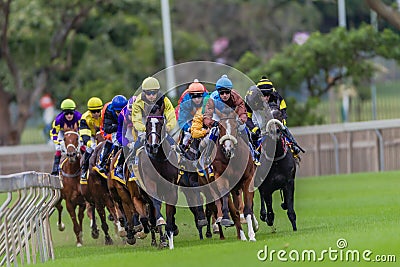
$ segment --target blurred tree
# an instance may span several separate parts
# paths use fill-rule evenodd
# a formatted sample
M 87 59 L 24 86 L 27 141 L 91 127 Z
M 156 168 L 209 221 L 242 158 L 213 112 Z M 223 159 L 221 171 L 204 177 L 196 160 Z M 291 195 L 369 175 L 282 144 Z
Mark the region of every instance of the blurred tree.
M 94 6 L 106 2 L 99 0 L 95 1 L 83 0 L 61 0 L 56 3 L 43 0 L 32 1 L 26 0 L 15 1 L 9 0 L 0 0 L 0 24 L 1 28 L 0 37 L 0 56 L 0 65 L 2 76 L 0 80 L 0 125 L 0 145 L 10 145 L 19 143 L 21 134 L 27 120 L 31 116 L 32 107 L 45 90 L 49 78 L 53 73 L 66 71 L 72 67 L 73 33 L 87 17 Z M 11 114 L 10 105 L 12 101 L 16 101 L 17 107 L 15 114 Z M 15 116 L 14 121 L 11 115 Z
M 267 75 L 283 95 L 287 95 L 288 91 L 299 92 L 306 91 L 309 97 L 314 97 L 319 98 L 325 94 L 330 90 L 339 82 L 346 78 L 351 78 L 353 84 L 357 87 L 365 82 L 370 80 L 376 68 L 371 59 L 377 55 L 386 58 L 394 59 L 400 62 L 400 36 L 392 31 L 387 29 L 382 32 L 377 32 L 369 25 L 347 31 L 342 28 L 337 28 L 328 34 L 313 33 L 304 45 L 293 44 L 285 48 L 282 52 L 277 54 L 266 63 L 262 63 L 254 62 L 254 68 L 247 74 L 255 81 L 259 79 L 262 75 Z M 241 65 L 235 65 L 239 70 L 241 69 Z M 248 68 L 249 63 L 247 61 L 245 68 Z M 305 116 L 302 112 L 298 116 Z
M 381 17 L 387 21 L 394 27 L 398 30 L 400 30 L 400 16 L 399 7 L 397 6 L 398 1 L 396 2 L 390 1 L 388 2 L 392 3 L 392 5 L 384 3 L 388 1 L 375 0 L 364 0 L 367 5 L 373 10 Z

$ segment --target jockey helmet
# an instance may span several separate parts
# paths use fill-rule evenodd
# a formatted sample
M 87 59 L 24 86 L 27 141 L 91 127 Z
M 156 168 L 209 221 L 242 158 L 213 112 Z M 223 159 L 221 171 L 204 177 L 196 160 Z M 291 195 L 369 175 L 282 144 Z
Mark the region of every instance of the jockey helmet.
M 143 80 L 142 85 L 142 89 L 143 91 L 152 90 L 158 90 L 160 89 L 160 85 L 158 80 L 156 78 L 152 77 L 147 77 L 147 78 Z
M 193 93 L 204 93 L 206 90 L 203 84 L 202 84 L 196 79 L 195 78 L 194 82 L 189 85 L 188 89 L 188 93 L 192 94 Z
M 61 106 L 61 110 L 65 111 L 66 110 L 74 110 L 76 109 L 76 105 L 74 101 L 71 99 L 66 99 L 62 101 Z
M 262 77 L 258 83 L 257 84 L 258 89 L 264 94 L 262 95 L 271 94 L 274 90 L 275 92 L 275 89 L 272 83 L 267 77 L 263 76 Z
M 222 75 L 220 79 L 216 82 L 216 89 L 218 90 L 222 89 L 226 89 L 231 90 L 233 86 L 232 82 L 231 81 L 228 77 L 229 76 L 225 75 L 226 74 Z
M 87 108 L 90 110 L 99 110 L 103 108 L 103 103 L 101 99 L 97 97 L 92 97 L 88 100 L 87 104 Z
M 112 107 L 113 107 L 115 111 L 120 111 L 126 106 L 128 101 L 127 100 L 125 96 L 121 95 L 116 95 L 112 100 Z

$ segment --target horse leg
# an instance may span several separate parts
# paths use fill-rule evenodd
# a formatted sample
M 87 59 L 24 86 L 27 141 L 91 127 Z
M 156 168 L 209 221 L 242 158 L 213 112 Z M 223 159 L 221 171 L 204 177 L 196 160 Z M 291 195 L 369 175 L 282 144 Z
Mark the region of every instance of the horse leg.
M 105 245 L 112 245 L 113 243 L 113 241 L 110 236 L 108 232 L 109 230 L 109 228 L 106 221 L 105 206 L 102 204 L 96 203 L 96 209 L 98 213 L 102 224 L 101 223 L 101 227 L 105 235 Z
M 285 203 L 287 204 L 288 212 L 287 210 L 287 215 L 292 225 L 293 231 L 297 231 L 296 218 L 296 214 L 294 210 L 294 180 L 292 179 L 290 180 L 289 181 L 287 186 L 284 190 L 284 195 Z
M 122 204 L 125 214 L 127 222 L 127 243 L 131 245 L 135 244 L 136 242 L 134 227 L 133 219 L 135 210 L 133 203 L 132 203 L 130 195 L 128 191 L 121 187 L 119 191 L 119 195 L 121 199 Z
M 249 183 L 252 179 L 248 179 L 245 181 L 250 181 L 245 183 L 243 187 L 244 201 L 244 216 L 247 222 L 248 230 L 249 241 L 256 241 L 255 236 L 255 232 L 253 228 L 253 212 L 252 207 L 253 209 L 253 204 L 254 192 L 250 192 L 247 190 L 249 187 Z
M 80 204 L 79 203 L 78 216 L 79 227 L 80 229 L 79 228 L 80 235 L 80 239 L 82 243 L 82 238 L 83 222 L 84 214 L 86 207 L 86 203 L 84 202 Z
M 229 193 L 222 197 L 222 209 L 223 217 L 222 215 L 221 225 L 224 226 L 229 227 L 234 225 L 234 222 L 230 219 L 229 214 L 229 203 L 228 205 L 229 199 Z
M 91 216 L 91 226 L 90 224 L 91 230 L 91 235 L 93 239 L 98 239 L 99 235 L 99 231 L 97 226 L 95 214 L 95 205 L 92 203 L 89 204 L 91 205 L 87 206 L 91 208 L 89 209 L 88 207 L 88 215 L 90 212 Z
M 212 214 L 213 214 L 211 209 L 210 207 L 211 203 L 207 204 L 206 205 L 206 215 L 207 223 L 206 238 L 210 238 L 212 237 L 211 226 L 212 221 L 211 218 Z
M 266 222 L 269 227 L 270 225 L 272 233 L 276 232 L 276 229 L 274 225 L 274 214 L 272 204 L 272 192 L 269 191 L 264 193 L 264 199 L 266 204 L 267 212 Z
M 65 225 L 63 224 L 61 218 L 62 218 L 61 214 L 62 215 L 63 206 L 62 205 L 62 199 L 60 199 L 60 200 L 56 205 L 56 207 L 58 211 L 58 220 L 57 224 L 59 232 L 60 231 L 64 231 L 65 229 Z
M 265 206 L 265 202 L 263 196 L 262 190 L 263 189 L 259 188 L 260 202 L 260 217 L 261 221 L 262 221 L 266 222 L 266 218 L 267 214 Z
M 246 241 L 247 240 L 243 230 L 242 227 L 240 220 L 240 215 L 239 211 L 234 203 L 234 202 L 228 195 L 228 202 L 229 212 L 233 220 L 237 233 L 237 238 L 241 240 Z
M 178 235 L 180 233 L 179 232 L 178 228 L 175 222 L 176 207 L 174 205 L 166 204 L 166 213 L 167 219 L 166 232 L 168 239 L 169 243 L 169 247 L 170 249 L 174 249 L 174 246 L 173 237 Z
M 73 225 L 73 229 L 76 236 L 77 247 L 81 247 L 82 246 L 81 233 L 79 224 L 76 217 L 75 208 L 73 204 L 69 201 L 66 200 L 66 206 L 67 210 L 70 215 Z

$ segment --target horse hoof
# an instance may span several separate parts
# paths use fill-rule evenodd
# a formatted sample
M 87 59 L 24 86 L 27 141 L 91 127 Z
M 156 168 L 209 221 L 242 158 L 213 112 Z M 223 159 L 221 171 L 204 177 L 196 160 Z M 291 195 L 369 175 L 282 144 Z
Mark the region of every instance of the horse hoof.
M 139 233 L 138 231 L 135 235 L 135 238 L 140 239 L 145 239 L 147 236 L 147 234 L 141 231 Z
M 141 232 L 144 228 L 142 224 L 140 224 L 135 226 L 134 227 L 134 231 L 137 232 Z
M 168 247 L 168 243 L 164 241 L 165 242 L 160 242 L 159 247 L 161 249 Z
M 123 229 L 121 229 L 118 233 L 120 237 L 126 237 L 127 236 L 127 232 Z
M 173 235 L 176 236 L 179 234 L 179 229 L 177 228 L 173 231 Z
M 136 238 L 135 237 L 133 238 L 129 238 L 127 239 L 127 243 L 130 245 L 134 245 L 136 242 Z
M 207 225 L 207 223 L 208 223 L 206 219 L 199 219 L 201 220 L 197 220 L 199 221 L 197 222 L 199 227 L 203 227 Z
M 249 238 L 249 241 L 254 242 L 256 242 L 256 239 L 254 238 Z
M 113 239 L 112 241 L 111 237 L 106 237 L 105 240 L 105 245 L 113 245 Z
M 156 226 L 166 225 L 166 223 L 164 219 L 165 218 L 159 217 L 161 218 L 157 219 L 156 224 Z
M 219 228 L 217 224 L 215 223 L 212 225 L 213 231 L 214 234 L 218 234 L 219 232 Z
M 206 232 L 205 236 L 206 234 L 206 238 L 212 238 L 212 233 L 210 232 Z
M 234 225 L 234 222 L 232 220 L 228 219 L 222 219 L 221 221 L 221 225 L 226 227 L 230 227 Z
M 77 247 L 82 247 L 82 243 L 78 242 L 77 245 Z
M 93 231 L 92 229 L 91 235 L 93 239 L 98 239 L 99 237 L 99 230 L 98 229 L 94 229 Z
M 157 243 L 154 239 L 153 241 L 152 239 L 151 246 L 156 247 L 157 247 Z
M 57 222 L 58 230 L 60 231 L 64 231 L 65 229 L 65 225 L 61 222 L 59 225 Z
M 281 202 L 281 207 L 283 210 L 287 210 L 288 208 L 286 203 L 284 201 L 282 204 Z
M 260 216 L 260 220 L 264 222 L 266 222 L 266 213 L 261 213 Z

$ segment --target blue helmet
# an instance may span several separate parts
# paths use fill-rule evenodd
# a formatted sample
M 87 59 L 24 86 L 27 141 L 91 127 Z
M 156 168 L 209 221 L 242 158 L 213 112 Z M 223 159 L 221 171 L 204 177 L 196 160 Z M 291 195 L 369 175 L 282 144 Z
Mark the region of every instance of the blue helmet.
M 120 111 L 126 106 L 128 102 L 125 96 L 121 95 L 116 95 L 112 100 L 112 105 L 115 111 Z
M 218 90 L 223 88 L 230 89 L 228 90 L 232 89 L 233 85 L 231 81 L 225 73 L 224 75 L 222 75 L 220 79 L 219 78 L 217 82 L 216 83 L 216 89 Z

